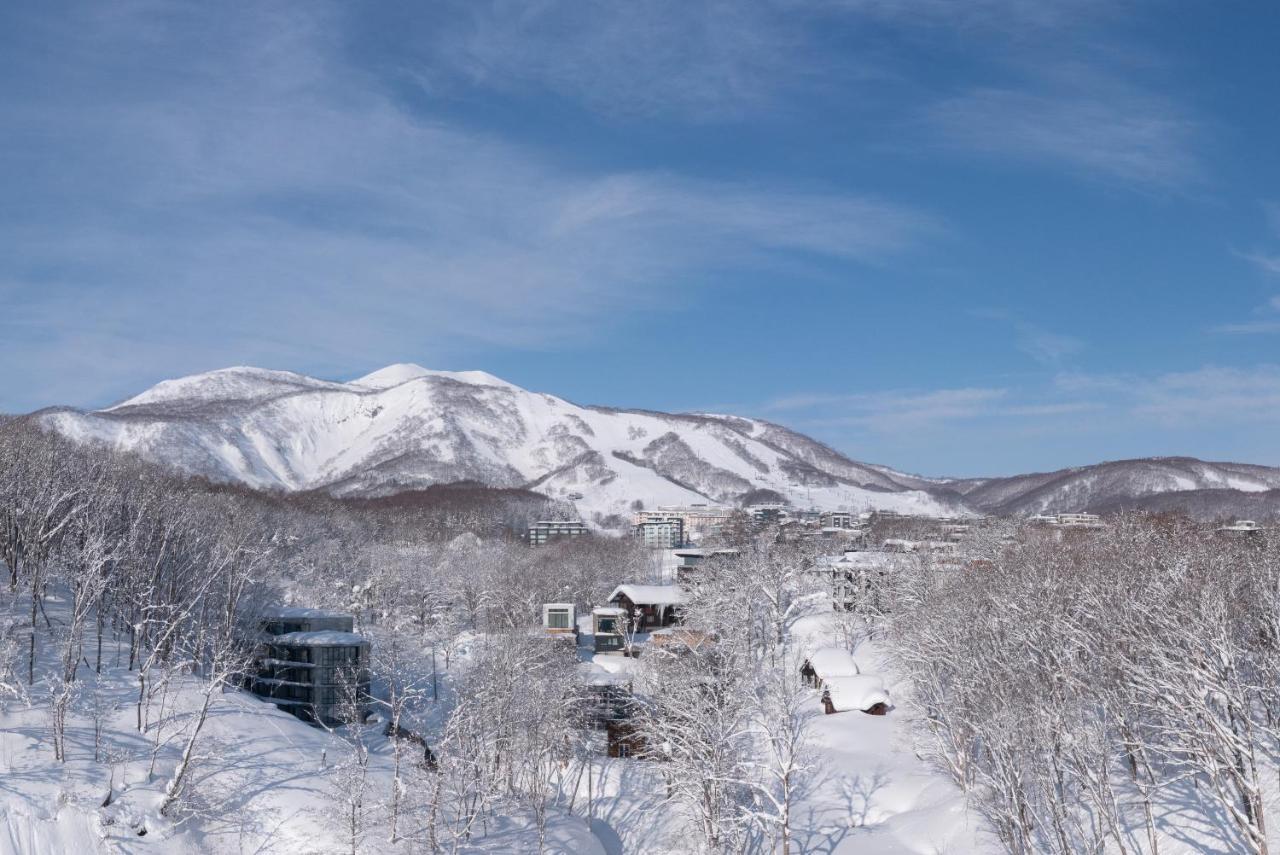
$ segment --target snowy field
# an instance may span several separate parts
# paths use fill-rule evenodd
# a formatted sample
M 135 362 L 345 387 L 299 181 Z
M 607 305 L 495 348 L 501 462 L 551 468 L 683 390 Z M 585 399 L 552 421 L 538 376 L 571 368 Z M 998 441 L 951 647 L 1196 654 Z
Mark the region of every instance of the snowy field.
M 344 813 L 352 783 L 352 744 L 357 741 L 368 748 L 358 852 L 424 852 L 422 839 L 405 839 L 422 820 L 406 809 L 393 842 L 388 813 L 396 757 L 378 713 L 358 731 L 312 727 L 249 694 L 233 689 L 216 695 L 196 749 L 189 796 L 167 818 L 159 811 L 203 695 L 203 679 L 182 671 L 152 694 L 140 719 L 137 673 L 126 668 L 127 642 L 109 635 L 100 678 L 84 658 L 77 676 L 79 690 L 67 728 L 66 762 L 56 762 L 51 742 L 49 687 L 58 662 L 42 657 L 26 698 L 9 698 L 0 705 L 0 855 L 55 855 L 59 853 L 337 853 L 353 851 Z M 824 714 L 815 689 L 805 699 L 811 762 L 794 808 L 792 853 L 936 855 L 1004 852 L 987 823 L 945 773 L 932 766 L 908 686 L 895 680 L 877 641 L 859 645 L 854 658 L 859 672 L 882 676 L 894 704 L 888 715 Z M 516 808 L 485 820 L 468 839 L 440 848 L 458 853 L 677 853 L 698 851 L 684 817 L 664 798 L 663 764 L 599 755 L 588 765 L 568 762 L 554 773 L 543 847 L 540 851 L 534 815 Z M 1190 780 L 1155 806 L 1159 852 L 1170 855 L 1240 851 L 1238 841 L 1223 831 L 1229 820 L 1207 810 Z M 484 637 L 466 633 L 455 646 L 450 669 L 442 669 L 440 700 L 413 711 L 408 722 L 430 741 Z M 830 645 L 835 635 L 829 603 L 819 600 L 792 630 L 799 650 Z M 1132 852 L 1149 852 L 1136 795 L 1117 782 L 1117 797 L 1124 806 Z M 582 635 L 577 656 L 613 672 L 638 671 L 646 661 L 592 652 L 590 635 Z M 44 607 L 54 636 L 66 618 L 66 603 L 51 594 Z M 1278 821 L 1275 790 L 1266 797 L 1269 820 Z M 410 787 L 423 785 L 426 776 L 408 777 Z
M 100 679 L 82 661 L 80 697 L 67 729 L 67 762 L 56 763 L 50 743 L 48 702 L 42 702 L 39 674 L 27 702 L 11 699 L 0 712 L 0 853 L 19 855 L 91 852 L 334 853 L 348 851 L 336 798 L 350 750 L 346 735 L 306 724 L 247 693 L 231 690 L 217 696 L 198 744 L 191 799 L 170 819 L 157 811 L 201 697 L 201 679 L 184 674 L 152 699 L 148 732 L 138 732 L 138 677 L 117 662 L 128 650 L 111 643 Z M 994 844 L 983 844 L 980 819 L 967 813 L 957 788 L 914 755 L 907 717 L 900 708 L 884 718 L 851 713 L 823 716 L 815 690 L 811 706 L 815 767 L 798 806 L 796 851 L 832 853 L 899 853 L 996 852 Z M 569 853 L 690 852 L 678 814 L 663 803 L 660 770 L 651 762 L 599 756 L 587 777 L 582 769 L 566 770 L 549 824 L 546 851 Z M 393 748 L 376 719 L 361 730 L 370 753 L 368 788 L 369 819 L 361 851 L 420 852 L 416 843 L 390 843 L 385 817 L 376 804 L 389 798 Z M 536 852 L 537 842 L 531 818 L 515 815 L 490 825 L 460 852 Z M 54 624 L 62 618 L 59 601 L 45 605 Z M 636 665 L 635 660 L 597 656 L 611 666 Z M 465 644 L 453 667 L 466 668 Z M 586 636 L 580 655 L 591 659 Z M 820 617 L 807 628 L 820 633 Z M 95 750 L 95 718 L 101 733 Z M 586 806 L 590 786 L 591 819 Z

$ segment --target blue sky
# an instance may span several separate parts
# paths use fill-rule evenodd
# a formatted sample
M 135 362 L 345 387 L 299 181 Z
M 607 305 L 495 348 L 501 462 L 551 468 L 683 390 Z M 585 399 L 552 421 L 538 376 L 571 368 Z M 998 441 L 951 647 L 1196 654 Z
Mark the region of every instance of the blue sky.
M 101 406 L 168 377 L 244 363 L 343 379 L 401 360 L 439 368 L 478 368 L 579 402 L 764 416 L 812 434 L 856 458 L 934 474 L 1004 474 L 1141 455 L 1182 454 L 1280 465 L 1280 5 L 1068 0 L 802 0 L 327 3 L 323 4 L 9 3 L 0 8 L 0 412 L 54 405 Z

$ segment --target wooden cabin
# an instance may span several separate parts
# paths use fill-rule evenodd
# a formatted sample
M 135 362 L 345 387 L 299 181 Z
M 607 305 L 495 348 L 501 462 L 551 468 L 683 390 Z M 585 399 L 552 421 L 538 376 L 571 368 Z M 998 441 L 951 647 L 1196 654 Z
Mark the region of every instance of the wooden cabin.
M 641 632 L 672 625 L 676 620 L 678 607 L 685 602 L 684 591 L 677 585 L 639 585 L 626 584 L 617 587 L 607 601 L 624 610 L 630 622 L 629 629 L 634 632 Z

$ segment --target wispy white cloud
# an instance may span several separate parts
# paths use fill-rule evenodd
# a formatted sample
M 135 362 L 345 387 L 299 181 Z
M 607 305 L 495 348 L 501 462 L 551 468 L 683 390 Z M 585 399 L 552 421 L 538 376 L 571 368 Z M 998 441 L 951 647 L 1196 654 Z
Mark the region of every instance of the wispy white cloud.
M 1237 423 L 1280 422 L 1280 366 L 1262 365 L 1249 368 L 1207 367 L 1195 371 L 1164 374 L 1150 381 L 1139 383 L 1133 390 L 1134 402 L 1132 410 L 1135 415 L 1174 425 L 1219 425 Z
M 1055 387 L 1062 393 L 1075 395 L 1086 394 L 1102 397 L 1118 415 L 1141 422 L 1167 427 L 1185 427 L 1203 425 L 1265 424 L 1280 421 L 1280 365 L 1260 364 L 1244 367 L 1206 366 L 1195 370 L 1154 375 L 1120 374 L 1064 374 L 1055 378 Z
M 1085 80 L 1065 86 L 1042 85 L 1035 88 L 975 88 L 931 106 L 926 117 L 950 145 L 984 154 L 1018 158 L 1030 162 L 1065 165 L 1085 175 L 1147 187 L 1176 187 L 1199 179 L 1200 170 L 1192 149 L 1197 124 L 1166 101 L 1092 74 Z
M 979 309 L 969 312 L 973 317 L 998 321 L 1006 324 L 1013 330 L 1015 347 L 1038 363 L 1059 369 L 1066 358 L 1079 352 L 1085 347 L 1085 342 L 1077 337 L 1049 330 L 1039 325 L 1028 321 L 1005 309 Z
M 1212 327 L 1210 331 L 1215 333 L 1233 335 L 1246 335 L 1267 334 L 1280 332 L 1280 296 L 1274 296 L 1268 300 L 1266 304 L 1254 310 L 1255 320 L 1245 322 L 1219 325 Z
M 808 42 L 804 16 L 777 2 L 743 3 L 726 0 L 641 0 L 622 4 L 597 0 L 544 0 L 534 3 L 511 0 L 448 0 L 433 4 L 430 13 L 416 16 L 402 35 L 415 62 L 411 76 L 430 93 L 449 92 L 463 85 L 502 91 L 550 90 L 606 113 L 644 115 L 675 112 L 691 118 L 724 118 L 770 102 L 782 88 L 812 72 L 799 58 Z
M 679 174 L 570 168 L 533 149 L 405 108 L 332 43 L 339 12 L 323 5 L 247 7 L 230 16 L 213 7 L 192 7 L 163 17 L 143 3 L 81 8 L 70 21 L 32 35 L 32 50 L 59 56 L 59 63 L 30 62 L 38 77 L 0 93 L 9 148 L 41 156 L 0 165 L 11 217 L 0 209 L 0 280 L 9 284 L 0 293 L 0 371 L 30 377 L 29 392 L 0 391 L 0 409 L 23 409 L 42 403 L 95 403 L 164 376 L 248 361 L 322 372 L 404 358 L 436 359 L 481 347 L 542 347 L 595 337 L 612 313 L 668 304 L 699 278 L 744 265 L 785 265 L 808 256 L 874 262 L 916 244 L 937 227 L 928 215 L 889 200 L 848 194 L 814 194 L 775 184 L 691 179 Z
M 948 422 L 975 418 L 990 412 L 993 405 L 1005 397 L 1008 390 L 1001 388 L 958 388 L 927 391 L 895 391 L 861 394 L 796 396 L 770 402 L 763 407 L 766 412 L 810 411 L 802 423 L 807 427 L 857 427 L 879 432 L 929 429 Z
M 1276 333 L 1280 332 L 1280 320 L 1271 320 L 1219 325 L 1212 328 L 1213 332 L 1232 335 L 1248 335 Z
M 1058 32 L 1121 12 L 1135 3 L 1103 0 L 966 0 L 960 3 L 953 0 L 825 0 L 826 5 L 855 10 L 882 18 L 914 25 L 941 26 L 967 31 L 984 30 L 1015 34 L 1053 29 Z
M 1251 262 L 1262 270 L 1268 273 L 1280 275 L 1280 255 L 1264 253 L 1265 252 L 1243 252 L 1237 254 L 1241 257 Z
M 779 417 L 803 429 L 846 429 L 875 434 L 931 436 L 939 430 L 1004 431 L 1020 426 L 1066 435 L 1097 429 L 1100 414 L 1106 414 L 1105 423 L 1113 427 L 1165 429 L 1213 425 L 1259 425 L 1280 422 L 1280 366 L 1265 364 L 1245 367 L 1206 366 L 1197 370 L 1150 375 L 1061 372 L 1046 384 L 1015 387 L 972 387 L 837 394 L 813 393 L 771 400 L 755 409 L 771 417 Z

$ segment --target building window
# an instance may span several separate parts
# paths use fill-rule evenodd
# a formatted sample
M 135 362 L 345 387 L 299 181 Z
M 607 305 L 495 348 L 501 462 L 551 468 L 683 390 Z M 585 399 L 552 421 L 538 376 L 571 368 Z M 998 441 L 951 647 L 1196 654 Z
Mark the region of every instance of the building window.
M 570 622 L 569 611 L 566 609 L 550 609 L 547 615 L 547 627 L 553 629 L 570 629 Z

